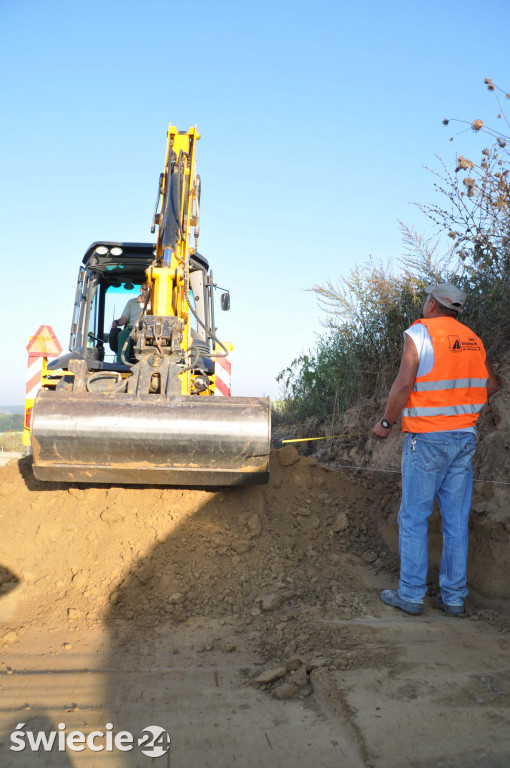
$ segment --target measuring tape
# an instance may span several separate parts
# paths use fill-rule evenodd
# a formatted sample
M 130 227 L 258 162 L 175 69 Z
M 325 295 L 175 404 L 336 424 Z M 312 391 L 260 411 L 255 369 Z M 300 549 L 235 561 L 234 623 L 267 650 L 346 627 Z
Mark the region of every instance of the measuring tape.
M 362 433 L 352 433 L 348 434 L 327 436 L 315 437 L 289 439 L 281 440 L 282 444 L 285 443 L 302 442 L 312 440 L 337 439 L 335 438 L 362 436 L 371 434 L 371 432 L 364 432 Z

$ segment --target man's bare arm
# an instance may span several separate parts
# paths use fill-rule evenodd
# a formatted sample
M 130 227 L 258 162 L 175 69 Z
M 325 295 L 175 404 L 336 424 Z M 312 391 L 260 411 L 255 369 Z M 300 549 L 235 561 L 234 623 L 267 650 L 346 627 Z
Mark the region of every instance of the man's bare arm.
M 499 389 L 499 382 L 489 361 L 486 358 L 485 363 L 489 375 L 487 389 L 487 396 L 489 397 L 496 393 Z
M 408 400 L 414 384 L 419 362 L 417 349 L 413 340 L 405 333 L 404 340 L 404 351 L 399 371 L 390 391 L 387 404 L 383 418 L 384 418 L 392 424 L 396 422 Z M 382 439 L 386 438 L 392 430 L 383 428 L 380 421 L 374 426 L 372 436 Z

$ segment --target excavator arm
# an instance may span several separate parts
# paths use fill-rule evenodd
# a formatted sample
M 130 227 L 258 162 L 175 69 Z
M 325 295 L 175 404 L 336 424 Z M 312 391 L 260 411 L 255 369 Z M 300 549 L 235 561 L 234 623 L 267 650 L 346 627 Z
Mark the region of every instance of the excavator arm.
M 186 132 L 181 132 L 170 124 L 167 135 L 167 145 L 164 171 L 161 175 L 155 214 L 151 231 L 158 227 L 158 235 L 155 260 L 148 274 L 154 316 L 176 318 L 177 325 L 182 325 L 182 338 L 181 345 L 185 361 L 185 372 L 181 374 L 182 394 L 190 394 L 190 349 L 191 345 L 189 296 L 190 254 L 197 249 L 199 229 L 199 178 L 196 174 L 196 143 L 200 136 L 195 126 Z M 195 248 L 190 246 L 190 233 L 193 225 L 195 236 Z

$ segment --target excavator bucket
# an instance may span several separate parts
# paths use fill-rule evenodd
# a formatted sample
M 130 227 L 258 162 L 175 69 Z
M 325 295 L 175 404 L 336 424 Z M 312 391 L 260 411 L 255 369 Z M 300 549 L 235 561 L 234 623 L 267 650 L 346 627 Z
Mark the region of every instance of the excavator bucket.
M 34 404 L 32 422 L 33 471 L 36 478 L 45 481 L 163 485 L 172 486 L 229 486 L 262 484 L 267 482 L 270 444 L 270 407 L 268 398 L 177 396 L 169 399 L 157 396 L 137 397 L 126 394 L 95 393 L 59 391 L 40 391 Z

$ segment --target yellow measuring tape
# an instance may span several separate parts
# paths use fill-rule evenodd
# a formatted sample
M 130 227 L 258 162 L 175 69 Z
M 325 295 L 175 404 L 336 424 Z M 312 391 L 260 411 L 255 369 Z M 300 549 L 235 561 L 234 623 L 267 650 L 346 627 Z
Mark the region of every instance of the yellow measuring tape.
M 280 442 L 284 443 L 303 442 L 305 441 L 314 440 L 333 439 L 347 437 L 363 436 L 366 435 L 371 434 L 371 432 L 364 432 L 362 433 L 354 433 L 339 435 L 328 436 L 314 437 L 305 438 L 289 439 L 285 439 Z

